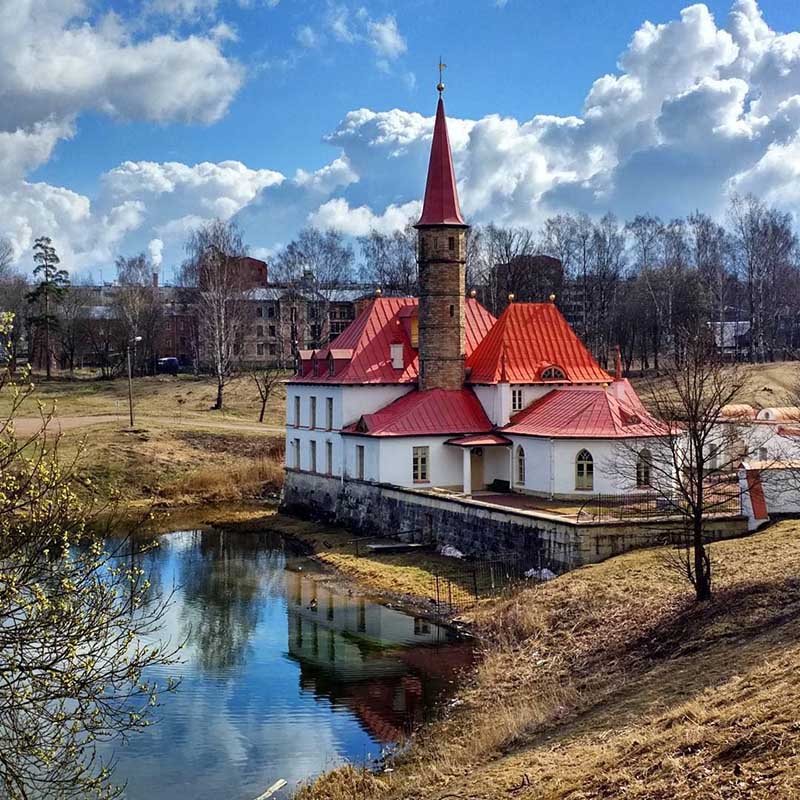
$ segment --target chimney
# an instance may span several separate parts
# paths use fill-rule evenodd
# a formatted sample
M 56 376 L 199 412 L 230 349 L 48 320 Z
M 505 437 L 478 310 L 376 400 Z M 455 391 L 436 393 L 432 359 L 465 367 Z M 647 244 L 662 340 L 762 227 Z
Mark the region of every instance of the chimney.
M 159 284 L 159 280 L 158 273 L 157 271 L 153 271 L 152 276 L 152 284 L 153 288 L 158 288 Z

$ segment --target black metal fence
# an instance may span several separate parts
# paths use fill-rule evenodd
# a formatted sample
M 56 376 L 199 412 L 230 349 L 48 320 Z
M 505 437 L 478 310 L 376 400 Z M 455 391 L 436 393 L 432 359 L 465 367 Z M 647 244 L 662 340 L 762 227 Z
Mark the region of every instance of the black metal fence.
M 629 519 L 645 519 L 678 517 L 684 515 L 684 505 L 682 499 L 675 497 L 671 498 L 651 492 L 624 494 L 599 494 L 591 496 L 580 508 L 576 517 L 579 522 L 598 522 L 619 521 Z M 709 514 L 736 515 L 741 514 L 741 495 L 738 485 L 733 483 L 726 483 L 707 488 L 706 500 L 704 504 Z
M 530 560 L 511 553 L 510 555 L 488 559 L 474 559 L 454 560 L 453 564 L 434 572 L 431 582 L 431 602 L 439 614 L 446 615 L 467 609 L 483 599 L 494 598 L 510 593 L 524 585 L 533 584 L 554 576 L 555 572 L 539 564 L 532 565 Z

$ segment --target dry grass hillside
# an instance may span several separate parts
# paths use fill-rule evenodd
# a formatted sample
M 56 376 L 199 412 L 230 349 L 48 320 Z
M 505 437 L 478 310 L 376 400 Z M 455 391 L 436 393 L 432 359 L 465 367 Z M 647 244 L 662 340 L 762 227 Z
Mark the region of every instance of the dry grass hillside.
M 800 524 L 783 521 L 752 537 L 714 544 L 715 594 L 711 602 L 697 607 L 685 585 L 669 570 L 662 550 L 639 551 L 572 572 L 482 613 L 477 621 L 485 636 L 485 652 L 474 676 L 443 719 L 424 731 L 390 773 L 375 775 L 350 768 L 329 774 L 298 793 L 301 800 L 418 800 L 522 798 L 623 798 L 696 800 L 718 798 L 792 798 L 800 796 L 800 685 L 796 677 L 800 668 Z
M 746 384 L 737 402 L 747 403 L 759 409 L 764 407 L 786 405 L 796 405 L 800 396 L 800 362 L 794 361 L 739 365 L 746 376 Z M 648 392 L 659 385 L 658 377 L 634 377 L 630 380 L 640 393 L 643 400 L 647 402 Z

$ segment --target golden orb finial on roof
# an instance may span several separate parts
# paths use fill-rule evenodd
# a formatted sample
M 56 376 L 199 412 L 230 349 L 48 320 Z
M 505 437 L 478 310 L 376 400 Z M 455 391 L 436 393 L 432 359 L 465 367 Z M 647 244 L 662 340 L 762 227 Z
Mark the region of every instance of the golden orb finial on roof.
M 556 295 L 552 293 L 549 296 L 549 301 L 552 303 L 554 303 L 556 299 Z
M 376 296 L 378 298 L 382 296 L 382 289 L 379 287 L 375 289 L 375 298 Z
M 440 55 L 439 66 L 439 81 L 437 85 L 437 90 L 440 94 L 444 91 L 445 87 L 443 80 L 443 72 L 447 65 L 443 63 Z
M 477 294 L 476 290 L 474 288 L 470 290 L 469 295 L 470 298 L 476 298 Z
M 513 303 L 515 299 L 515 297 L 514 293 L 509 293 L 508 298 L 509 303 Z

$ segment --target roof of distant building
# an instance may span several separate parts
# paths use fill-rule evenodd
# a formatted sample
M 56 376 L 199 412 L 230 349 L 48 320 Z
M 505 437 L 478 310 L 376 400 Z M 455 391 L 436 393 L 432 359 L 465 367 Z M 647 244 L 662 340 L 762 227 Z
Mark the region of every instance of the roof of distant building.
M 552 390 L 513 417 L 508 425 L 501 431 L 505 434 L 518 434 L 559 438 L 641 438 L 666 435 L 667 429 L 649 413 L 628 381 L 623 379 L 616 381 L 611 386 L 575 387 Z
M 304 360 L 302 372 L 290 380 L 296 383 L 349 384 L 388 384 L 417 382 L 418 376 L 418 353 L 411 341 L 409 324 L 417 314 L 418 299 L 409 297 L 377 297 L 372 300 L 343 332 L 329 345 L 317 351 L 315 355 L 317 362 L 325 362 L 330 356 L 334 363 L 333 375 L 324 365 L 314 374 L 312 358 Z M 471 353 L 495 322 L 495 318 L 475 300 L 471 298 L 465 302 L 465 348 L 467 354 Z M 392 363 L 391 344 L 403 344 L 403 368 L 395 368 Z M 350 351 L 349 358 L 336 355 L 341 351 Z
M 433 389 L 422 391 L 412 391 L 375 413 L 363 415 L 356 424 L 343 428 L 343 433 L 377 436 L 411 436 L 450 435 L 472 433 L 490 433 L 493 427 L 476 395 L 469 389 L 454 390 Z
M 599 383 L 611 381 L 611 376 L 601 368 L 571 328 L 554 303 L 511 303 L 505 309 L 485 338 L 466 360 L 470 383 L 500 383 L 505 377 L 509 383 Z

